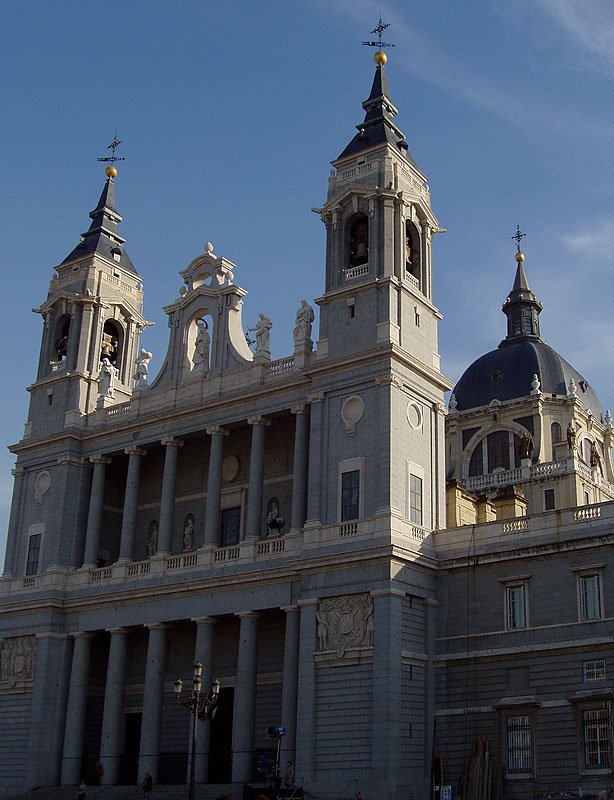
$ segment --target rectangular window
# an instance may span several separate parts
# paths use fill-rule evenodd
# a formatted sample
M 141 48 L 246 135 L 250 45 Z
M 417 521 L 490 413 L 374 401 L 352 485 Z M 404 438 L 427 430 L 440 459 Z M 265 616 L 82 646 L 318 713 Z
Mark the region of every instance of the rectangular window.
M 423 483 L 422 478 L 410 473 L 410 521 L 415 524 L 419 525 L 423 525 Z
M 39 565 L 41 542 L 41 534 L 34 534 L 29 537 L 29 542 L 26 566 L 26 576 L 33 575 L 38 573 Z
M 584 682 L 598 681 L 606 679 L 606 667 L 604 659 L 599 659 L 597 660 L 592 660 L 583 662 L 583 678 Z
M 505 470 L 510 470 L 510 452 L 509 435 L 508 431 L 497 431 L 487 436 L 488 460 L 488 471 L 491 472 L 499 467 Z
M 531 718 L 527 715 L 507 717 L 507 772 L 509 776 L 531 775 L 533 767 L 532 760 L 532 739 Z
M 544 489 L 544 508 L 546 511 L 555 509 L 555 492 L 554 488 Z
M 587 621 L 601 619 L 602 615 L 601 598 L 601 582 L 599 573 L 591 575 L 580 575 L 578 578 L 578 584 L 580 604 L 580 621 Z
M 359 518 L 360 514 L 359 510 L 360 492 L 360 470 L 353 470 L 348 472 L 343 472 L 341 478 L 341 521 L 354 520 Z
M 506 624 L 508 630 L 521 629 L 526 627 L 526 587 L 524 584 L 506 587 Z
M 586 770 L 608 769 L 610 765 L 610 724 L 608 707 L 583 711 L 584 766 Z
M 239 544 L 240 534 L 241 506 L 221 510 L 220 546 L 223 547 Z

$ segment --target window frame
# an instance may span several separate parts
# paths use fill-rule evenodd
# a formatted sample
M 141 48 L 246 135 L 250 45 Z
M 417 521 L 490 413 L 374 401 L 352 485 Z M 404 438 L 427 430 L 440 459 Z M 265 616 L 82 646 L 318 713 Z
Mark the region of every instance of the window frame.
M 365 459 L 361 457 L 338 461 L 337 500 L 337 523 L 354 522 L 364 517 L 364 489 Z M 358 472 L 358 517 L 344 518 L 343 513 L 343 475 L 352 472 Z
M 536 751 L 535 732 L 535 723 L 534 712 L 525 708 L 516 708 L 512 711 L 506 712 L 503 716 L 503 742 L 505 775 L 508 780 L 524 780 L 533 778 L 535 774 Z M 512 730 L 509 723 L 513 720 L 524 720 L 524 727 L 518 727 L 517 731 L 528 733 L 528 742 L 523 742 L 513 750 L 510 746 Z M 525 753 L 525 762 L 520 764 L 520 768 L 515 769 L 511 767 L 511 758 L 514 753 L 519 754 L 521 761 Z
M 220 509 L 220 519 L 219 542 L 219 546 L 224 548 L 229 547 L 238 546 L 241 541 L 242 517 L 242 509 L 241 505 L 229 505 L 228 507 Z M 224 527 L 226 516 L 230 512 L 236 512 L 237 526 L 236 534 L 237 536 L 237 541 L 224 541 L 224 536 L 228 531 L 225 532 Z
M 27 544 L 24 556 L 24 571 L 23 573 L 25 577 L 32 577 L 41 573 L 41 567 L 43 558 L 45 533 L 46 524 L 42 523 L 37 523 L 28 527 Z M 35 569 L 30 570 L 30 558 L 32 539 L 39 536 L 38 551 Z
M 522 575 L 503 578 L 498 579 L 503 588 L 503 602 L 504 630 L 510 632 L 528 629 L 530 627 L 529 604 L 529 592 L 528 590 L 530 575 Z M 518 589 L 522 589 L 522 601 L 523 625 L 510 625 L 511 618 L 510 609 L 511 592 Z
M 605 658 L 599 659 L 590 659 L 582 662 L 582 678 L 585 683 L 607 680 L 607 671 Z M 592 670 L 593 676 L 589 675 Z
M 601 701 L 588 704 L 582 704 L 578 709 L 578 735 L 580 770 L 581 774 L 589 776 L 611 774 L 613 761 L 612 754 L 613 734 L 611 702 L 607 701 Z M 589 764 L 590 754 L 589 748 L 591 744 L 597 745 L 597 755 L 600 763 Z M 597 732 L 596 739 L 591 740 L 586 737 L 589 727 Z M 588 720 L 586 716 L 605 714 L 605 720 Z M 605 731 L 606 737 L 605 742 L 600 737 Z
M 576 576 L 577 597 L 578 621 L 583 623 L 590 622 L 595 622 L 604 619 L 603 566 L 604 565 L 595 565 L 597 566 L 583 568 L 575 570 Z M 592 579 L 596 584 L 596 589 L 595 598 L 597 607 L 596 609 L 597 613 L 589 615 L 586 601 L 588 581 Z

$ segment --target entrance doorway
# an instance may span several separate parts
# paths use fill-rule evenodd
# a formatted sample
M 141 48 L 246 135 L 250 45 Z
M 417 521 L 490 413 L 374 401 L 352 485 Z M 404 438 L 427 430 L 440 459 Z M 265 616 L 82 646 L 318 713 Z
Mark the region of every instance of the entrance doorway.
M 142 712 L 132 712 L 125 715 L 124 743 L 124 749 L 120 764 L 120 785 L 134 785 L 139 781 L 138 770 L 140 743 L 142 720 Z
M 232 772 L 232 736 L 234 693 L 234 687 L 222 687 L 220 691 L 218 706 L 215 716 L 209 723 L 211 727 L 210 732 L 208 766 L 208 782 L 214 784 L 230 783 Z

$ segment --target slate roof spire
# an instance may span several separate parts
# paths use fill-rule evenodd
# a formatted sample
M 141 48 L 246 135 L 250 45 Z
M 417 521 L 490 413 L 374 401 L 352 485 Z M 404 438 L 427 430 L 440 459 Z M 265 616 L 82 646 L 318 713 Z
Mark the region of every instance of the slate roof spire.
M 409 152 L 405 136 L 393 119 L 398 115 L 398 110 L 390 98 L 384 66 L 388 58 L 383 51 L 379 51 L 374 54 L 374 59 L 377 65 L 369 97 L 361 104 L 366 113 L 363 122 L 357 125 L 358 132 L 338 157 L 339 160 L 352 156 L 381 144 L 387 143 L 396 149 L 401 150 L 411 163 L 417 166 Z
M 116 208 L 114 181 L 118 171 L 116 167 L 112 165 L 107 167 L 105 171 L 107 178 L 96 208 L 88 214 L 92 221 L 88 230 L 81 234 L 82 240 L 61 263 L 64 264 L 83 257 L 88 254 L 96 253 L 110 260 L 117 262 L 120 266 L 129 271 L 138 274 L 131 261 L 123 245 L 125 240 L 119 233 L 118 226 L 122 219 Z
M 525 257 L 520 248 L 518 239 L 518 248 L 515 257 L 517 264 L 516 274 L 513 286 L 502 308 L 507 318 L 507 336 L 499 346 L 503 346 L 520 341 L 541 341 L 539 326 L 539 315 L 543 307 L 530 288 L 523 266 Z

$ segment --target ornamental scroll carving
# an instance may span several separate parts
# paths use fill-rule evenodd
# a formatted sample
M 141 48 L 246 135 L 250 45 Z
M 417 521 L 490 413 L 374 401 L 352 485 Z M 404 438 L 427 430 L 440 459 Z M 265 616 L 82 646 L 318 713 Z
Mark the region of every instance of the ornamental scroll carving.
M 33 679 L 34 675 L 36 648 L 36 636 L 25 636 L 13 638 L 4 639 L 0 658 L 0 681 L 13 685 L 19 681 L 23 681 Z
M 367 647 L 373 644 L 373 601 L 369 594 L 363 593 L 322 599 L 316 612 L 318 641 L 320 651 L 335 650 L 340 657 L 350 648 Z

